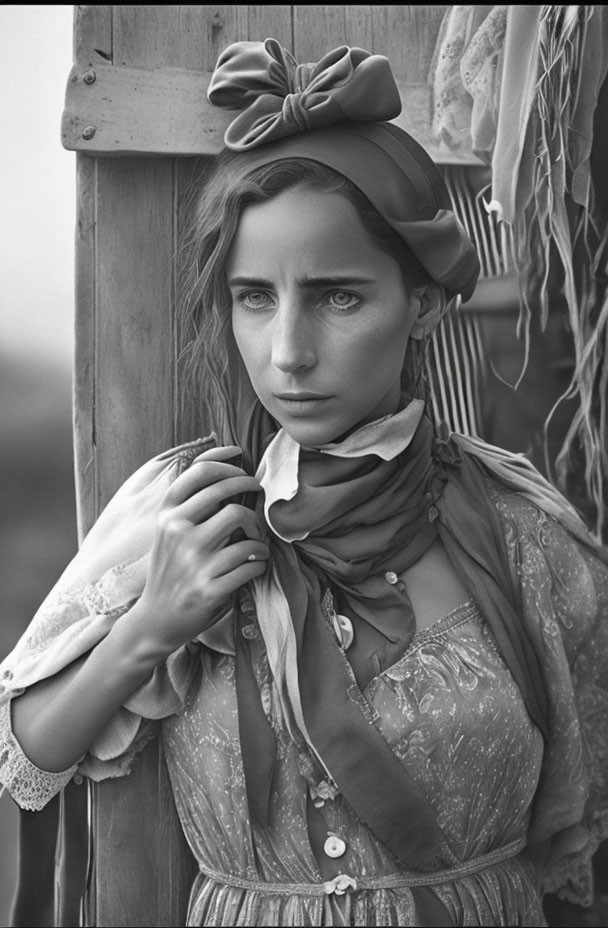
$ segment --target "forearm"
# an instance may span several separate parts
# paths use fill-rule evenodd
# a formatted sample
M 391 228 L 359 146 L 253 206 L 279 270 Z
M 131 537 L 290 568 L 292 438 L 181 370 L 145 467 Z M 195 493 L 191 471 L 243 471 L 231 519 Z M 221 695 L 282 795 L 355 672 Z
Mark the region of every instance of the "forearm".
M 55 676 L 34 685 L 13 701 L 13 731 L 23 750 L 32 763 L 46 771 L 65 770 L 79 760 L 115 713 L 167 655 L 154 646 L 140 630 L 146 626 L 137 604 L 127 613 L 118 619 L 111 631 L 90 653 Z

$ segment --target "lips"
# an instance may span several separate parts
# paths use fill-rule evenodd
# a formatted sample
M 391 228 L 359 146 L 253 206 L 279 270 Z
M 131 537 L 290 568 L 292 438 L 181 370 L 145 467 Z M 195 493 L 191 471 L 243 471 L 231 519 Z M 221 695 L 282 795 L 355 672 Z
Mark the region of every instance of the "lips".
M 293 401 L 321 400 L 329 398 L 328 396 L 309 392 L 301 392 L 295 393 L 292 393 L 275 394 L 275 397 L 280 400 Z
M 275 394 L 275 399 L 286 412 L 297 414 L 307 414 L 316 410 L 324 403 L 328 401 L 332 397 L 324 395 L 307 392 L 291 393 Z

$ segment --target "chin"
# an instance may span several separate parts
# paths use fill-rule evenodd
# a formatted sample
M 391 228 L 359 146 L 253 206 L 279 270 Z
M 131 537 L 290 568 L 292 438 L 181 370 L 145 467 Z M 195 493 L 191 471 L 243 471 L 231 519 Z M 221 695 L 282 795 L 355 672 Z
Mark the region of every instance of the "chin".
M 357 426 L 341 423 L 332 426 L 313 422 L 308 423 L 289 421 L 284 421 L 281 425 L 294 441 L 303 446 L 312 448 L 340 441 L 355 430 Z

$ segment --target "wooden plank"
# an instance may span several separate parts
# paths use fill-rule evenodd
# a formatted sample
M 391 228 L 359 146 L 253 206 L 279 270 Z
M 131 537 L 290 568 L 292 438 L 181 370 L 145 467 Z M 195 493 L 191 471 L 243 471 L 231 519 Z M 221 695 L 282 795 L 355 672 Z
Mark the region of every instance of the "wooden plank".
M 387 5 L 371 7 L 373 24 L 374 44 L 373 51 L 386 55 L 389 59 L 395 76 L 406 85 L 424 85 L 428 84 L 429 70 L 441 22 L 447 8 L 446 6 Z M 402 97 L 405 109 L 407 106 L 407 99 Z
M 318 61 L 322 56 L 336 47 L 346 43 L 347 24 L 346 19 L 346 12 L 349 8 L 345 6 L 305 5 L 295 5 L 293 11 L 294 55 L 299 62 L 309 62 Z
M 112 7 L 99 5 L 74 6 L 74 61 L 83 68 L 103 66 L 112 62 Z
M 71 781 L 61 793 L 60 810 L 60 824 L 55 855 L 55 925 L 64 927 L 80 924 L 80 916 L 86 895 L 87 878 L 89 870 L 90 836 L 87 817 L 87 786 Z
M 168 5 L 148 6 L 129 6 L 114 7 L 115 63 L 127 66 L 153 68 L 176 67 L 204 71 L 210 71 L 222 50 L 230 43 L 247 37 L 248 27 L 248 7 L 243 5 L 179 6 Z
M 103 817 L 96 822 L 96 858 L 97 900 L 95 925 L 101 928 L 162 925 L 171 928 L 185 925 L 189 892 L 197 869 L 180 827 L 174 805 L 165 801 L 163 797 L 171 792 L 160 742 L 158 738 L 148 745 L 137 759 L 132 774 L 119 780 L 108 780 L 96 785 L 98 809 L 103 810 Z
M 78 538 L 82 539 L 97 516 L 97 494 L 94 415 L 95 405 L 94 361 L 95 357 L 95 293 L 96 277 L 95 254 L 96 164 L 91 160 L 76 156 L 77 207 L 75 249 L 75 341 L 73 395 L 75 484 L 76 494 Z M 54 925 L 65 926 L 80 924 L 80 915 L 86 890 L 89 838 L 86 790 L 71 783 L 62 793 L 55 857 L 55 906 Z M 111 7 L 93 6 L 75 6 L 74 11 L 73 56 L 82 68 L 106 66 L 111 60 L 112 48 Z
M 208 104 L 207 93 L 211 72 L 166 68 L 154 70 L 139 68 L 105 66 L 96 70 L 74 67 L 68 82 L 61 132 L 62 144 L 67 149 L 97 154 L 139 154 L 194 155 L 218 152 L 222 146 L 223 134 L 233 116 Z
M 116 154 L 215 155 L 222 149 L 225 129 L 237 113 L 224 111 L 209 105 L 206 95 L 211 73 L 178 69 L 151 70 L 108 66 L 98 71 L 94 82 L 88 85 L 82 77 L 91 73 L 74 68 L 69 82 L 62 125 L 62 143 L 68 149 L 99 155 Z M 431 134 L 431 91 L 427 83 L 407 84 L 398 78 L 397 83 L 403 104 L 402 114 L 393 121 L 407 130 L 435 156 L 445 160 L 445 152 L 437 148 Z M 481 163 L 468 151 L 459 151 L 453 157 L 456 162 Z M 339 38 L 328 44 L 334 47 L 344 41 Z M 367 21 L 360 17 L 363 26 Z
M 294 7 L 294 38 L 295 56 L 299 62 L 317 61 L 326 53 L 343 44 L 373 51 L 373 21 L 370 7 L 364 5 L 342 6 L 319 6 L 299 5 Z
M 74 390 L 73 406 L 74 430 L 75 476 L 79 542 L 83 539 L 97 517 L 97 489 L 95 451 L 95 377 L 96 261 L 96 198 L 97 164 L 96 160 L 77 155 L 77 219 L 76 224 L 75 301 L 76 312 L 75 327 Z
M 98 506 L 102 507 L 129 474 L 144 461 L 173 444 L 173 303 L 174 273 L 173 162 L 169 159 L 97 159 L 97 210 L 96 425 Z M 184 925 L 187 891 L 191 878 L 183 848 L 183 836 L 176 822 L 158 742 L 154 742 L 131 775 L 119 782 L 94 785 L 92 819 L 95 851 L 93 888 L 87 899 L 92 925 Z M 146 823 L 162 829 L 152 842 L 146 830 Z M 175 854 L 175 865 L 164 853 Z M 123 837 L 116 845 L 117 830 Z
M 248 6 L 249 18 L 247 37 L 251 41 L 262 41 L 268 38 L 275 38 L 284 47 L 293 52 L 292 7 L 284 5 L 266 5 L 262 6 Z
M 246 40 L 262 40 L 268 37 L 274 37 L 291 49 L 292 44 L 291 27 L 291 7 L 286 5 L 249 6 L 236 4 L 232 5 L 187 6 L 169 5 L 129 5 L 114 7 L 114 64 L 128 67 L 161 68 L 175 67 L 200 71 L 211 71 L 221 51 L 232 42 Z
M 173 409 L 172 383 L 173 303 L 172 261 L 174 238 L 173 221 L 172 162 L 164 159 L 99 159 L 97 193 L 97 317 L 96 426 L 99 506 L 104 506 L 125 478 L 145 460 L 171 445 Z

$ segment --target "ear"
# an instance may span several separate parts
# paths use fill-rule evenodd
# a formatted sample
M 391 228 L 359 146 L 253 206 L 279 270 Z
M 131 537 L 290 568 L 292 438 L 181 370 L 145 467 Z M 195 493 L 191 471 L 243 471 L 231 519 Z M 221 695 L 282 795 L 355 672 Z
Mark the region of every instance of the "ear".
M 416 319 L 410 333 L 411 338 L 421 340 L 427 336 L 438 324 L 448 308 L 447 294 L 442 286 L 433 282 L 415 289 L 412 293 L 412 300 L 413 308 L 418 308 Z

